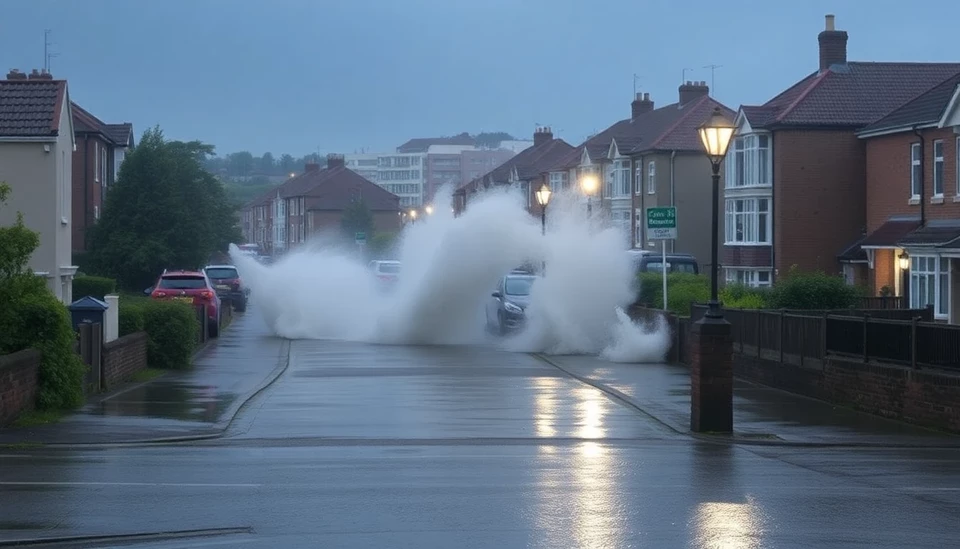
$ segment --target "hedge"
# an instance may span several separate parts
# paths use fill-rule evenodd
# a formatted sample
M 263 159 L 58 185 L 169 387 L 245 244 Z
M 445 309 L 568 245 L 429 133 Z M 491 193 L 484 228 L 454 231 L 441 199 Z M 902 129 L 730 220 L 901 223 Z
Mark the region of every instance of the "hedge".
M 145 305 L 142 301 L 136 300 L 131 300 L 125 297 L 121 297 L 118 314 L 119 336 L 122 337 L 126 335 L 144 330 L 144 309 Z
M 0 354 L 6 354 L 29 348 L 38 349 L 42 355 L 38 376 L 38 390 L 37 407 L 42 410 L 73 408 L 83 403 L 83 379 L 87 368 L 74 348 L 76 338 L 67 309 L 47 288 L 43 278 L 28 274 L 20 274 L 3 280 L 0 284 L 0 303 L 4 304 L 0 309 Z
M 110 278 L 95 276 L 76 276 L 73 281 L 73 293 L 74 299 L 77 299 L 88 296 L 103 300 L 105 296 L 116 292 L 116 281 Z
M 148 363 L 151 368 L 168 369 L 185 369 L 190 367 L 192 354 L 196 346 L 200 327 L 195 310 L 190 304 L 152 300 L 142 303 L 143 330 L 148 334 Z M 127 322 L 137 322 L 129 318 Z M 128 313 L 129 316 L 137 313 Z
M 678 315 L 685 316 L 689 315 L 691 303 L 702 303 L 708 301 L 710 296 L 710 288 L 709 279 L 705 276 L 686 273 L 669 273 L 667 277 L 668 290 L 667 303 L 667 309 Z M 654 308 L 663 309 L 662 274 L 646 272 L 638 274 L 638 302 Z

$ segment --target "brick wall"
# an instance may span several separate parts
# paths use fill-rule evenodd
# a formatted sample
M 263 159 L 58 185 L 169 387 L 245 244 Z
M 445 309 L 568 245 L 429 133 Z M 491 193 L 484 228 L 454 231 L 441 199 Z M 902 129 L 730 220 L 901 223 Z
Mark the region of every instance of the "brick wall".
M 0 426 L 5 425 L 16 418 L 23 411 L 32 410 L 35 404 L 37 393 L 37 377 L 41 356 L 40 351 L 29 349 L 12 354 L 0 356 Z
M 120 338 L 112 342 L 104 344 L 102 358 L 102 385 L 104 389 L 109 389 L 129 379 L 137 372 L 147 367 L 147 334 L 143 332 L 136 332 Z
M 784 275 L 794 263 L 803 271 L 821 270 L 833 274 L 841 272 L 837 256 L 860 236 L 865 223 L 865 144 L 850 131 L 813 131 L 792 130 L 775 132 L 773 145 L 774 163 L 774 225 L 775 267 L 780 275 Z

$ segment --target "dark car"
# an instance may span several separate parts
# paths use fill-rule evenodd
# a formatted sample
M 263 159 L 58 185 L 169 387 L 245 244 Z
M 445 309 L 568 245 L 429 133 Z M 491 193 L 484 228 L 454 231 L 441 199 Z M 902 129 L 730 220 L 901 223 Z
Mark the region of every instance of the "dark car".
M 499 334 L 503 335 L 522 327 L 525 320 L 525 311 L 529 303 L 530 292 L 537 276 L 529 274 L 521 274 L 515 271 L 501 279 L 486 306 L 486 325 L 495 329 Z
M 213 284 L 218 296 L 229 299 L 235 311 L 244 312 L 246 309 L 249 291 L 244 285 L 236 267 L 232 265 L 209 265 L 204 268 L 204 272 Z
M 628 252 L 634 262 L 634 265 L 637 273 L 647 272 L 662 273 L 664 268 L 662 254 L 660 253 L 643 250 L 632 250 Z M 666 267 L 667 273 L 680 273 L 699 274 L 699 265 L 695 257 L 691 254 L 677 253 L 668 253 L 666 256 Z
M 220 325 L 221 302 L 209 278 L 201 271 L 173 271 L 165 270 L 155 285 L 143 291 L 152 298 L 150 299 L 165 301 L 181 301 L 195 306 L 206 305 L 208 325 L 208 332 L 211 337 L 218 337 Z

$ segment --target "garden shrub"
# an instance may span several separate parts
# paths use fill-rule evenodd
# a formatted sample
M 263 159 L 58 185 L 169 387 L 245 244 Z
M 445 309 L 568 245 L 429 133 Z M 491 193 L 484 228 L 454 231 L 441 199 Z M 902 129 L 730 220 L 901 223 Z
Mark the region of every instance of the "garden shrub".
M 160 301 L 147 301 L 142 305 L 143 317 L 143 329 L 148 333 L 148 364 L 150 368 L 171 369 L 185 369 L 190 367 L 192 354 L 196 346 L 200 327 L 195 310 L 190 304 Z
M 119 336 L 123 336 L 144 330 L 144 309 L 145 305 L 142 301 L 136 300 L 128 300 L 121 297 L 118 314 Z
M 668 292 L 667 303 L 667 309 L 678 315 L 689 316 L 691 303 L 703 303 L 709 300 L 710 292 L 709 279 L 705 276 L 686 273 L 670 273 L 667 277 Z M 654 308 L 663 309 L 662 280 L 662 274 L 649 272 L 638 274 L 638 303 Z
M 5 304 L 0 309 L 0 355 L 31 348 L 37 349 L 42 355 L 38 376 L 38 389 L 37 408 L 43 410 L 73 408 L 83 403 L 83 381 L 86 368 L 74 347 L 76 338 L 67 308 L 47 288 L 44 280 L 40 277 L 27 273 L 3 279 L 0 285 L 0 303 Z
M 116 289 L 116 281 L 110 278 L 95 276 L 76 276 L 73 282 L 73 293 L 74 299 L 77 299 L 88 296 L 103 300 L 105 296 L 114 293 Z
M 720 301 L 725 308 L 736 309 L 762 309 L 767 308 L 769 299 L 770 290 L 767 288 L 757 288 L 739 284 L 734 284 L 725 286 L 720 292 Z
M 794 266 L 788 274 L 777 282 L 770 292 L 769 306 L 773 308 L 792 309 L 841 309 L 857 307 L 863 290 L 854 286 L 847 285 L 843 278 L 838 276 L 832 276 L 822 272 L 808 273 L 800 273 Z

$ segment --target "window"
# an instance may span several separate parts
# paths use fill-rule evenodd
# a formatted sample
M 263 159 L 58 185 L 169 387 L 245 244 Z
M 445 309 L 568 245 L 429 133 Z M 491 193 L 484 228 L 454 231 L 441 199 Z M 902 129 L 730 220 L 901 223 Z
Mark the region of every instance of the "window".
M 933 163 L 933 196 L 942 198 L 944 193 L 944 149 L 942 140 L 935 140 L 933 143 L 934 158 Z
M 642 213 L 640 209 L 634 209 L 635 225 L 635 233 L 634 237 L 635 239 L 634 246 L 642 246 L 643 238 L 642 229 L 643 231 L 643 218 Z
M 61 207 L 61 224 L 68 224 L 70 219 L 72 200 L 71 178 L 67 171 L 66 151 L 61 151 L 61 157 L 60 168 L 57 175 L 59 180 Z
M 630 196 L 630 177 L 629 160 L 616 160 L 606 169 L 606 196 L 609 198 L 624 198 Z
M 656 168 L 655 164 L 652 160 L 648 165 L 647 190 L 648 194 L 656 194 Z
M 764 134 L 753 134 L 736 137 L 728 154 L 726 168 L 726 188 L 761 186 L 770 186 L 772 179 L 772 169 L 769 136 Z
M 611 213 L 611 219 L 614 226 L 621 230 L 625 239 L 629 244 L 627 246 L 632 247 L 631 215 L 630 210 L 613 210 Z
M 921 186 L 922 172 L 920 143 L 913 143 L 911 146 L 911 177 L 910 186 L 912 199 L 919 199 Z
M 640 195 L 642 191 L 643 175 L 643 163 L 641 159 L 640 161 L 636 163 L 635 172 L 635 194 Z
M 960 137 L 957 136 L 955 146 L 955 161 L 956 183 L 956 196 L 960 198 Z
M 95 165 L 94 176 L 95 182 L 101 182 L 100 175 L 100 147 L 99 142 L 94 141 L 95 149 L 94 153 L 95 159 Z
M 549 182 L 551 190 L 555 192 L 558 192 L 566 189 L 568 180 L 568 172 L 551 172 L 550 175 L 550 180 Z
M 103 187 L 108 187 L 108 172 L 107 151 L 106 147 L 100 147 L 100 163 L 99 161 L 100 179 L 101 183 Z
M 949 294 L 949 259 L 936 256 L 911 256 L 910 287 L 910 308 L 921 308 L 932 305 L 936 317 L 944 318 L 948 316 L 950 299 Z
M 304 240 L 305 242 L 305 227 L 303 222 L 301 221 L 299 225 L 299 241 L 303 242 Z
M 771 227 L 770 202 L 769 198 L 748 198 L 744 199 L 727 199 L 725 205 L 725 244 L 761 244 L 766 245 L 771 243 Z
M 95 220 L 99 220 L 100 216 L 100 212 L 99 207 L 100 206 L 94 205 L 94 218 Z
M 739 284 L 752 287 L 771 286 L 771 270 L 758 270 L 736 269 L 729 268 L 725 270 L 725 280 L 727 284 Z

